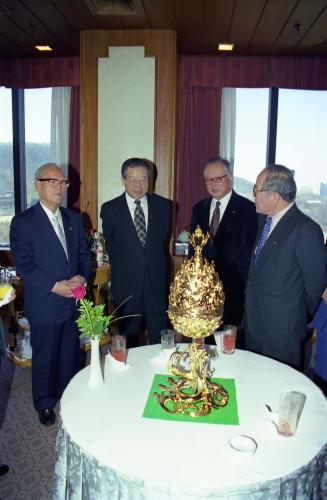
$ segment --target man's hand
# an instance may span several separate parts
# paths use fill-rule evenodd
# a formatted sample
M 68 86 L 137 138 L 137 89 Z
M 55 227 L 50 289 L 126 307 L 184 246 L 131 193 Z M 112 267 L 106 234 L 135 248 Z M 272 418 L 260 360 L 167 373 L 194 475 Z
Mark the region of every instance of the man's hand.
M 323 301 L 327 304 L 327 287 L 323 293 L 322 297 Z
M 69 298 L 73 297 L 71 290 L 74 286 L 71 285 L 69 281 L 65 280 L 59 282 L 57 282 L 54 287 L 53 286 L 52 292 L 57 294 L 63 297 Z
M 80 275 L 75 275 L 67 282 L 71 287 L 72 288 L 79 285 L 84 285 L 86 281 L 84 277 Z

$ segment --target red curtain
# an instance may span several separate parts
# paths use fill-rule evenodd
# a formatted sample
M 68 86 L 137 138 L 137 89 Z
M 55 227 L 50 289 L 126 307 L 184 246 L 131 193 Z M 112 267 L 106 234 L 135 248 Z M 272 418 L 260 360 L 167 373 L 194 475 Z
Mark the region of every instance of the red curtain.
M 0 59 L 0 85 L 10 88 L 34 88 L 66 86 L 79 86 L 79 57 L 58 57 L 54 58 L 38 58 L 16 59 Z
M 194 201 L 204 197 L 206 192 L 203 181 L 203 167 L 209 158 L 215 157 L 218 153 L 220 118 L 221 96 L 221 88 L 186 87 L 180 94 L 179 109 L 179 118 L 180 124 L 178 136 L 178 163 L 179 167 L 176 186 L 177 214 L 177 232 L 187 227 L 191 219 L 191 211 Z
M 177 234 L 190 223 L 192 208 L 193 204 L 205 196 L 206 192 L 203 181 L 203 169 L 207 160 L 218 154 L 219 146 L 221 91 L 223 87 L 242 87 L 255 88 L 272 87 L 314 90 L 327 90 L 327 58 L 316 58 L 248 56 L 181 56 L 179 60 L 179 108 L 178 131 L 178 154 L 175 197 L 178 208 L 176 230 Z

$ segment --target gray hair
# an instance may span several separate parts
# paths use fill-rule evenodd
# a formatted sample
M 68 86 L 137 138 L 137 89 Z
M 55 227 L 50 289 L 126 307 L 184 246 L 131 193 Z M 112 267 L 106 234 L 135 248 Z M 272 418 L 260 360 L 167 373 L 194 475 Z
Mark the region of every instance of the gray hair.
M 61 171 L 64 176 L 64 173 L 60 167 L 57 164 L 49 162 L 49 163 L 44 164 L 38 168 L 35 172 L 35 181 L 42 177 L 43 173 L 43 171 L 50 167 L 54 167 Z
M 278 193 L 284 201 L 288 202 L 292 202 L 295 200 L 297 189 L 294 177 L 295 172 L 282 165 L 276 164 L 270 164 L 262 171 L 268 174 L 265 180 L 262 188 L 268 191 L 272 191 Z
M 140 158 L 129 158 L 123 162 L 121 169 L 121 174 L 124 179 L 126 179 L 127 175 L 127 169 L 130 167 L 134 168 L 143 167 L 146 169 L 148 179 L 152 179 L 152 169 L 149 163 L 146 159 Z
M 216 157 L 212 158 L 207 162 L 207 163 L 204 169 L 205 170 L 209 165 L 217 163 L 222 163 L 225 167 L 228 174 L 228 175 L 232 176 L 231 166 L 229 161 L 219 156 Z

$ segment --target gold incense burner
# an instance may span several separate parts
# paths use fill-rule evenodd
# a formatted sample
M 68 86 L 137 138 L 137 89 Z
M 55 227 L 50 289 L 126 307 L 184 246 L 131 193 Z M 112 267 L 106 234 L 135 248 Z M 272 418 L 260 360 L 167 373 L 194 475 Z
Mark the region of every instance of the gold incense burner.
M 196 339 L 201 339 L 213 333 L 221 323 L 223 313 L 224 295 L 223 286 L 214 268 L 214 264 L 202 258 L 202 250 L 209 238 L 209 234 L 204 235 L 199 226 L 189 238 L 190 243 L 194 249 L 194 256 L 183 263 L 170 288 L 168 315 L 175 329 L 193 340 L 184 352 L 176 352 L 171 355 L 168 365 L 168 371 L 178 379 L 168 378 L 168 386 L 160 385 L 161 392 L 154 394 L 160 404 L 167 412 L 185 414 L 194 417 L 205 415 L 210 412 L 211 408 L 219 408 L 225 406 L 228 401 L 228 393 L 221 385 L 208 381 L 214 371 L 210 366 L 210 361 L 208 353 L 203 344 Z

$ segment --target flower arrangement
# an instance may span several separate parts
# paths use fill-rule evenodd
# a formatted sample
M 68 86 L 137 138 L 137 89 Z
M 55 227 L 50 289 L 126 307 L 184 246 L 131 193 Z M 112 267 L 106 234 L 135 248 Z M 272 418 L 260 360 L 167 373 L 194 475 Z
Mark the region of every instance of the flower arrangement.
M 113 319 L 113 315 L 105 315 L 103 312 L 104 308 L 104 304 L 96 305 L 91 301 L 85 298 L 86 289 L 83 285 L 79 285 L 72 290 L 73 295 L 79 302 L 78 310 L 80 315 L 76 322 L 80 331 L 80 338 L 88 337 L 93 340 L 99 339 Z
M 79 285 L 72 290 L 74 298 L 79 302 L 78 312 L 79 310 L 80 315 L 76 322 L 80 331 L 80 338 L 84 338 L 88 337 L 92 340 L 99 339 L 106 329 L 114 322 L 121 319 L 133 316 L 139 316 L 138 314 L 119 317 L 115 319 L 114 315 L 118 308 L 126 302 L 131 297 L 129 297 L 114 310 L 112 314 L 106 315 L 103 312 L 104 308 L 104 304 L 96 305 L 91 301 L 85 298 L 86 290 L 85 285 Z

